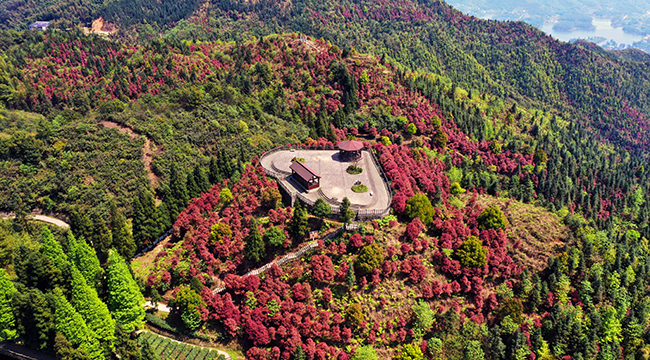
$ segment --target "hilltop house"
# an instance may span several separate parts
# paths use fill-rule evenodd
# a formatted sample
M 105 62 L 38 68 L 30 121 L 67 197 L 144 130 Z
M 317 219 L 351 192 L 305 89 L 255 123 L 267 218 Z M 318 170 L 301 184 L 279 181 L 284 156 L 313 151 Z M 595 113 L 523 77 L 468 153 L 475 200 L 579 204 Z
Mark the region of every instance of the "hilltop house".
M 44 31 L 49 27 L 50 23 L 49 21 L 38 21 L 30 25 L 29 26 L 30 31 L 31 30 L 35 30 Z

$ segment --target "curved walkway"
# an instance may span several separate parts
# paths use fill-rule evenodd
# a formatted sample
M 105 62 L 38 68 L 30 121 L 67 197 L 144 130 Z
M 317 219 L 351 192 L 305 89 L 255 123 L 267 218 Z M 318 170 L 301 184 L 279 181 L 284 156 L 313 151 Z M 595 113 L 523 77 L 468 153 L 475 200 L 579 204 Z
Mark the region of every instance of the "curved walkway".
M 34 220 L 49 223 L 67 230 L 70 228 L 69 224 L 60 219 L 45 215 L 37 214 L 31 214 L 26 216 L 26 220 Z M 15 213 L 9 213 L 7 214 L 0 214 L 0 218 L 7 219 L 11 219 L 15 218 Z

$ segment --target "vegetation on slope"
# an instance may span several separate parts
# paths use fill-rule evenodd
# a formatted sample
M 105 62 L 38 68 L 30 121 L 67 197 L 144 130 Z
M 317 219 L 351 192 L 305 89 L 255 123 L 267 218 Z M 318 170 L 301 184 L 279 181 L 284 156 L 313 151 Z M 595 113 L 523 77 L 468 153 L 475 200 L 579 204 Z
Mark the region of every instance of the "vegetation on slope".
M 353 30 L 363 18 L 373 25 L 382 13 L 397 26 L 407 20 L 419 26 L 439 17 L 456 25 L 440 35 L 446 40 L 473 32 L 481 36 L 477 43 L 432 40 L 433 45 L 483 49 L 490 62 L 475 61 L 457 47 L 443 58 L 447 76 L 473 88 L 468 91 L 435 74 L 405 72 L 378 56 L 364 55 L 317 40 L 301 41 L 296 33 L 232 43 L 176 41 L 191 24 L 182 24 L 166 39 L 131 47 L 74 33 L 12 34 L 3 41 L 2 98 L 12 125 L 2 129 L 0 155 L 11 183 L 31 184 L 26 169 L 45 177 L 62 161 L 67 145 L 92 132 L 119 134 L 98 124 L 110 120 L 149 138 L 155 147 L 152 169 L 162 180 L 152 188 L 142 172 L 114 182 L 71 205 L 47 180 L 32 181 L 34 197 L 18 196 L 4 207 L 22 214 L 52 198 L 53 208 L 70 214 L 74 233 L 92 242 L 99 257 L 79 269 L 90 287 L 101 263 L 125 257 L 147 246 L 173 223 L 173 235 L 147 268 L 146 293 L 176 297 L 170 319 L 186 330 L 203 329 L 240 345 L 251 359 L 276 358 L 345 359 L 373 351 L 383 358 L 513 358 L 562 356 L 616 358 L 647 352 L 646 290 L 648 219 L 648 176 L 641 157 L 592 134 L 587 124 L 533 108 L 565 98 L 564 86 L 545 70 L 508 66 L 501 71 L 503 84 L 493 81 L 500 59 L 513 54 L 505 34 L 520 42 L 525 35 L 543 42 L 529 53 L 535 60 L 564 49 L 616 70 L 645 66 L 593 55 L 578 48 L 556 44 L 523 26 L 477 22 L 434 2 L 427 10 L 407 5 L 398 13 L 388 8 L 336 9 L 326 16 L 342 15 Z M 382 164 L 394 190 L 393 215 L 383 220 L 364 223 L 359 230 L 325 242 L 314 252 L 283 270 L 274 266 L 261 277 L 239 275 L 303 244 L 308 230 L 323 225 L 323 221 L 309 221 L 305 208 L 280 206 L 277 185 L 259 169 L 255 156 L 276 145 L 297 142 L 327 146 L 354 135 L 363 138 Z M 56 303 L 67 318 L 80 322 L 68 305 L 64 276 L 53 283 L 18 276 L 18 282 L 50 295 L 34 295 L 33 304 Z M 60 155 L 39 134 L 58 117 L 73 119 L 66 131 L 53 130 L 52 141 L 66 142 Z M 596 103 L 574 101 L 575 109 L 606 113 L 622 93 L 610 91 Z M 36 264 L 67 255 L 50 246 L 54 251 L 29 250 Z M 112 316 L 137 327 L 141 319 L 134 305 Z M 30 345 L 52 350 L 57 339 L 49 332 L 41 343 L 18 331 Z M 551 219 L 550 233 L 565 233 L 540 244 L 540 219 Z M 72 262 L 91 253 L 89 246 L 63 246 Z M 233 30 L 251 20 L 216 12 L 215 21 L 228 20 Z M 265 4 L 223 4 L 216 6 L 246 7 L 242 11 L 268 10 Z M 82 163 L 78 174 L 109 174 L 111 169 L 85 170 L 92 164 Z M 131 216 L 133 246 L 127 246 L 129 228 L 119 210 Z M 139 150 L 142 142 L 123 136 L 118 141 Z M 12 262 L 20 275 L 27 263 L 22 254 Z M 72 331 L 61 331 L 74 350 L 78 344 Z M 528 107 L 503 101 L 505 94 L 523 100 Z M 36 311 L 19 301 L 18 315 Z M 135 304 L 141 300 L 131 282 L 127 282 Z M 89 139 L 82 150 L 93 149 L 101 139 Z M 209 288 L 225 284 L 225 292 L 214 295 Z M 529 88 L 523 86 L 526 74 L 534 74 Z M 129 180 L 143 185 L 122 191 Z M 402 50 L 389 54 L 393 58 L 408 58 Z M 316 10 L 311 18 L 317 23 L 325 17 Z M 643 95 L 631 94 L 629 101 L 636 104 Z M 587 67 L 571 68 L 587 76 Z M 54 170 L 58 179 L 70 173 Z M 543 205 L 558 216 L 536 208 Z M 61 281 L 62 291 L 50 290 Z M 118 276 L 128 277 L 122 265 Z M 43 117 L 18 111 L 40 112 Z M 625 138 L 628 145 L 640 139 Z

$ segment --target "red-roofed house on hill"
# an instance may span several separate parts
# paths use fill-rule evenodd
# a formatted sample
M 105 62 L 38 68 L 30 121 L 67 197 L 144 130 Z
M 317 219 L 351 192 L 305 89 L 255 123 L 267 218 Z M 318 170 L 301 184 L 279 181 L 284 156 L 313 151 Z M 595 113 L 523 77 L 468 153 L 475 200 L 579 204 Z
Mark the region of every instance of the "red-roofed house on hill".
M 292 176 L 306 189 L 310 190 L 315 189 L 320 187 L 320 176 L 304 164 L 298 161 L 294 161 L 291 165 L 290 168 L 292 172 Z

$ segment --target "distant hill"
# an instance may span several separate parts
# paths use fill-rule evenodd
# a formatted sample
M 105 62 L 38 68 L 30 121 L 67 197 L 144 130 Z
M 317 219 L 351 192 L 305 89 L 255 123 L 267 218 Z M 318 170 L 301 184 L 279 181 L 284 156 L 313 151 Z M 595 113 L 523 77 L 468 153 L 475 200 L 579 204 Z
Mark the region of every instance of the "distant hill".
M 0 0 L 0 29 L 26 29 L 27 25 L 35 21 L 56 21 L 62 29 L 74 27 L 80 23 L 88 25 L 96 18 L 103 17 L 106 21 L 116 24 L 121 28 L 126 28 L 145 23 L 157 25 L 167 25 L 172 24 L 192 14 L 205 0 L 176 1 L 172 0 L 159 1 L 155 0 L 82 0 L 78 1 L 66 0 L 50 0 L 42 1 L 28 0 L 24 1 L 18 0 Z
M 216 39 L 239 40 L 273 33 L 298 31 L 328 41 L 342 48 L 355 48 L 360 51 L 382 55 L 410 68 L 442 74 L 461 86 L 513 99 L 521 103 L 554 110 L 598 129 L 602 137 L 635 153 L 647 153 L 650 107 L 650 77 L 647 63 L 630 62 L 595 53 L 582 47 L 557 41 L 531 26 L 521 22 L 505 22 L 487 21 L 463 14 L 444 2 L 436 0 L 369 1 L 334 0 L 330 1 L 299 0 L 288 3 L 279 1 L 253 2 L 223 0 L 213 2 L 207 15 L 183 22 L 169 33 L 169 37 L 179 39 Z

